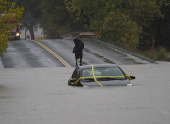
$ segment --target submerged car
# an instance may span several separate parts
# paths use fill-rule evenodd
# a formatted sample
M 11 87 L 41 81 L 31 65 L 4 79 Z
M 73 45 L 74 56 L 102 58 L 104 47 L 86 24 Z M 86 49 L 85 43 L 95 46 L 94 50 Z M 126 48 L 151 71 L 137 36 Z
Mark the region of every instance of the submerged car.
M 130 80 L 135 79 L 135 76 L 130 76 L 125 73 L 120 67 L 114 64 L 91 64 L 93 65 L 88 65 L 80 66 L 76 67 L 71 77 L 68 81 L 68 85 L 75 86 L 91 87 L 98 86 L 125 86 L 132 85 L 130 81 Z

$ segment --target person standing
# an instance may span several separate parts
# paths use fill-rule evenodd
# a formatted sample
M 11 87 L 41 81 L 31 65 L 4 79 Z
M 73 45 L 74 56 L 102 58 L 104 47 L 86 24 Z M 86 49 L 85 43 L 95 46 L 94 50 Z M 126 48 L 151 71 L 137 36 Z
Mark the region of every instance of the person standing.
M 81 40 L 80 36 L 79 36 L 73 40 L 75 45 L 73 49 L 73 53 L 75 53 L 76 66 L 78 66 L 78 62 L 77 64 L 78 59 L 80 59 L 80 66 L 82 66 L 82 62 L 83 54 L 84 44 Z

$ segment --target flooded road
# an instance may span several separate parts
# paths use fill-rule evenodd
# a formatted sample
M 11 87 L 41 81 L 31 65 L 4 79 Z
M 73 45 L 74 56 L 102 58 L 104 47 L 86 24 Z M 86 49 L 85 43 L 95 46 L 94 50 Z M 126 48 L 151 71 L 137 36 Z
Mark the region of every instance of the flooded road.
M 169 95 L 170 79 L 169 74 L 170 66 L 170 62 L 159 62 L 156 64 L 146 60 L 118 50 L 113 47 L 107 47 L 98 42 L 88 41 L 90 40 L 84 40 L 85 46 L 83 58 L 83 65 L 94 63 L 97 64 L 110 63 L 119 65 L 127 74 L 136 76 L 136 79 L 131 81 L 134 86 L 122 87 L 98 87 L 92 88 L 74 87 L 66 85 L 74 69 L 75 63 L 74 55 L 72 52 L 74 45 L 72 40 L 60 39 L 54 40 L 40 40 L 40 42 L 56 53 L 69 63 L 73 67 L 66 67 L 50 53 L 33 41 L 27 40 L 14 41 L 10 42 L 10 45 L 0 62 L 0 124 L 69 124 L 104 124 L 102 123 L 111 124 L 169 124 L 170 122 L 170 99 Z
M 0 69 L 0 124 L 5 124 L 69 124 L 107 124 L 170 124 L 170 96 L 169 98 L 170 91 L 170 79 L 169 74 L 170 66 L 170 62 L 159 62 L 159 64 L 146 64 L 124 65 L 119 65 L 127 74 L 136 76 L 136 79 L 131 82 L 135 85 L 134 86 L 122 87 L 104 87 L 86 88 L 67 86 L 67 80 L 69 79 L 74 68 L 72 67 L 64 67 L 26 68 Z

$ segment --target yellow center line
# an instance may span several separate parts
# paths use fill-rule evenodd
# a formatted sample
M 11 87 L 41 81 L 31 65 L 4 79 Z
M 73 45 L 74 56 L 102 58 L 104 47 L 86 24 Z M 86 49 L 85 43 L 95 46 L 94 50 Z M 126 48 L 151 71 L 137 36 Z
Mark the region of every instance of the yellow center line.
M 50 53 L 61 62 L 64 66 L 69 67 L 70 67 L 72 66 L 68 63 L 61 57 L 56 53 L 43 44 L 42 43 L 38 41 L 32 40 L 33 41 L 40 45 L 42 47 Z

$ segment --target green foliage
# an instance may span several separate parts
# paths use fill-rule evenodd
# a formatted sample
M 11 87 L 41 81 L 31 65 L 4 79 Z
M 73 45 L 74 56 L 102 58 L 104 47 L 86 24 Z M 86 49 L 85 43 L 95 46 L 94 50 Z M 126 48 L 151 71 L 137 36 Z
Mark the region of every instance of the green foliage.
M 122 0 L 97 0 L 93 1 L 89 0 L 64 0 L 66 1 L 67 9 L 72 13 L 76 13 L 77 19 L 78 20 L 88 17 L 90 20 L 90 29 L 101 31 L 102 37 L 109 37 L 116 41 L 125 42 L 135 47 L 138 43 L 141 35 L 142 32 L 143 34 L 143 28 L 150 26 L 152 21 L 156 18 L 161 18 L 162 16 L 160 9 L 160 5 L 164 4 L 167 0 L 159 0 L 161 1 L 153 0 Z
M 135 48 L 138 46 L 143 50 L 147 47 L 148 49 L 161 46 L 169 46 L 170 50 L 170 34 L 170 18 L 169 20 L 170 12 L 170 0 L 49 0 L 17 0 L 17 3 L 19 5 L 23 5 L 25 8 L 24 20 L 25 24 L 28 28 L 33 34 L 33 29 L 40 23 L 43 28 L 45 34 L 51 36 L 55 36 L 64 33 L 68 32 L 85 31 L 100 31 L 100 38 L 109 38 L 114 41 L 118 42 L 125 43 Z M 10 0 L 11 1 L 16 1 L 16 0 Z
M 162 46 L 170 50 L 170 34 L 169 36 L 170 32 L 170 17 L 169 19 L 170 15 L 170 0 L 168 0 L 165 2 L 163 3 L 165 4 L 161 3 L 161 11 L 163 16 L 164 17 L 158 20 L 156 20 L 151 24 L 154 25 L 155 29 L 155 37 L 156 41 L 155 46 L 157 47 Z
M 163 47 L 159 47 L 161 48 L 157 48 L 159 49 L 155 51 L 156 55 L 155 53 L 154 59 L 157 60 L 164 60 L 166 57 L 168 51 L 164 48 Z
M 34 33 L 37 29 L 38 28 L 39 28 L 40 19 L 42 15 L 41 14 L 40 3 L 41 5 L 41 0 L 17 0 L 17 1 L 17 5 L 22 6 L 24 6 L 25 10 L 24 12 L 24 16 L 22 25 L 27 29 L 28 29 L 31 35 L 31 38 L 33 41 L 34 37 Z M 16 0 L 10 0 L 12 1 L 16 1 Z
M 169 61 L 170 59 L 170 53 L 167 49 L 163 47 L 160 47 L 156 49 L 151 49 L 141 53 L 140 51 L 141 56 L 142 55 L 151 59 L 155 61 Z
M 16 3 L 12 2 L 11 3 L 4 0 L 0 0 L 0 28 L 1 26 L 0 31 L 0 56 L 3 56 L 3 53 L 6 49 L 8 45 L 8 36 L 10 31 L 19 24 L 21 17 L 22 19 L 22 14 L 24 9 L 25 8 L 16 6 Z M 8 24 L 8 23 L 13 21 L 14 22 L 16 23 Z
M 59 36 L 57 35 L 67 32 L 71 31 L 69 29 L 69 24 L 71 23 L 70 16 L 70 15 L 66 8 L 65 4 L 63 0 L 51 0 L 50 2 L 46 0 L 42 0 L 40 5 L 41 11 L 42 9 L 41 26 L 43 27 L 44 31 L 45 34 L 49 36 Z

